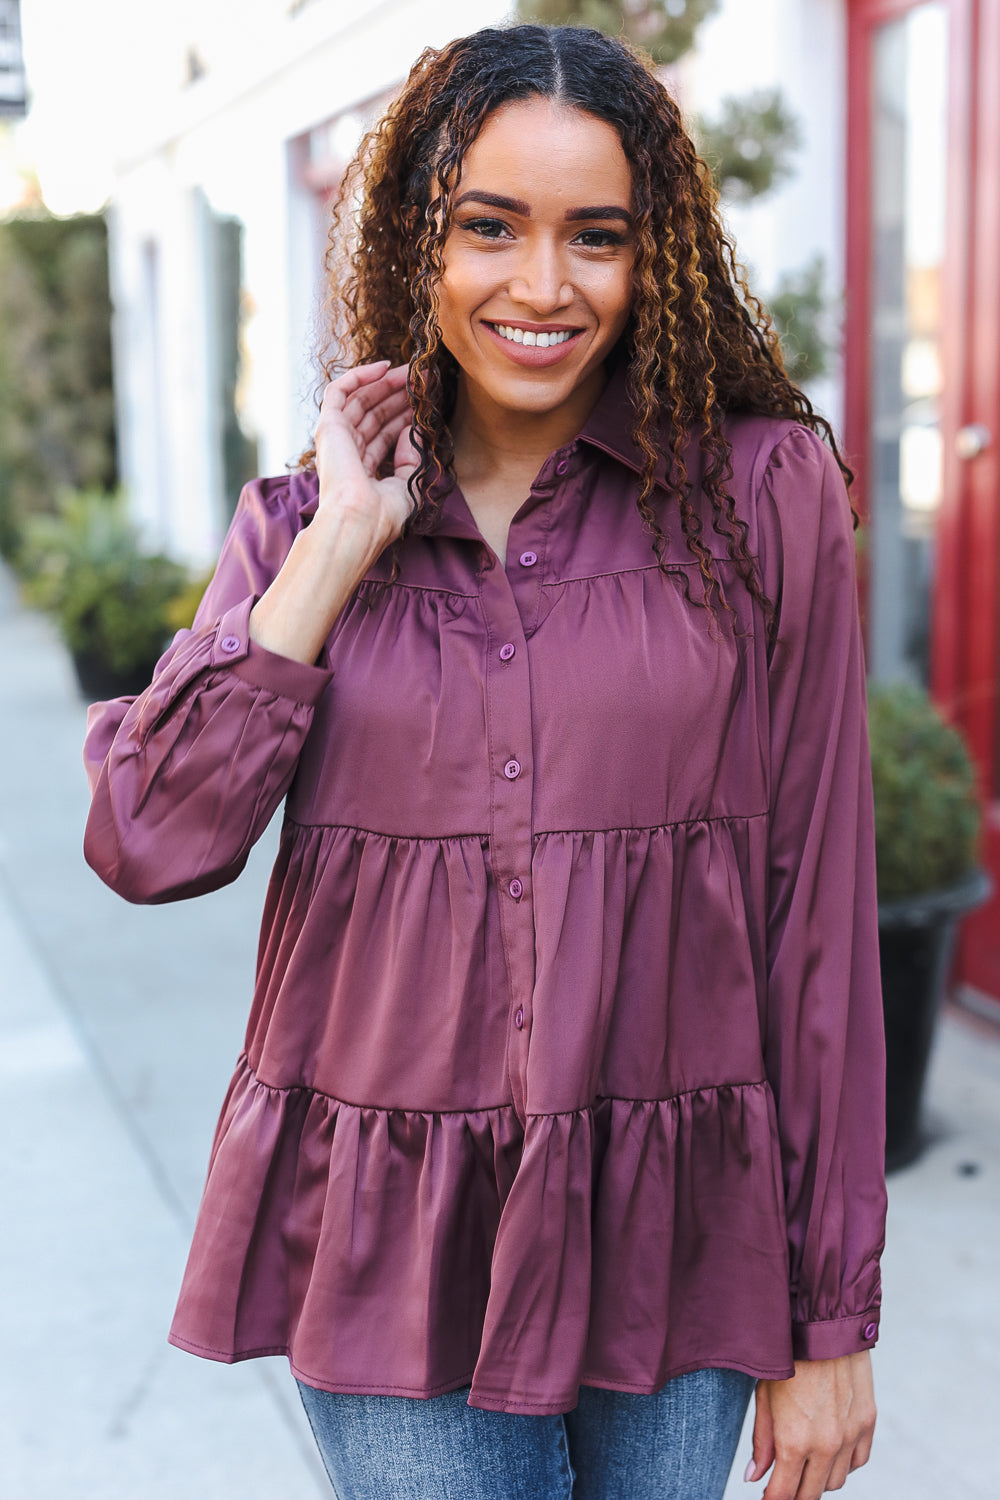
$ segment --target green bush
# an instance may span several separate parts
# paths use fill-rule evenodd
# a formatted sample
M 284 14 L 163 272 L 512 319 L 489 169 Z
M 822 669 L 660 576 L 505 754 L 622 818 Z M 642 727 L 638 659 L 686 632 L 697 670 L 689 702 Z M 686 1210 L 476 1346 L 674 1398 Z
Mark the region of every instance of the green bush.
M 31 515 L 55 511 L 57 493 L 63 488 L 112 490 L 117 484 L 106 226 L 101 215 L 82 215 L 64 219 L 34 212 L 0 222 L 0 552 L 18 567 L 24 524 Z
M 518 15 L 522 21 L 536 21 L 546 24 L 567 24 L 594 28 L 612 36 L 624 33 L 633 43 L 645 49 L 658 64 L 669 64 L 675 61 L 692 47 L 699 24 L 718 9 L 721 0 L 519 0 Z
M 190 577 L 181 591 L 170 602 L 166 612 L 167 623 L 171 634 L 183 629 L 189 629 L 193 622 L 197 609 L 213 575 L 214 567 L 199 573 Z
M 145 552 L 127 515 L 122 497 L 92 491 L 62 494 L 55 515 L 36 516 L 25 523 L 22 556 L 25 600 L 52 615 L 70 652 L 95 656 L 115 672 L 124 673 L 156 662 L 172 632 L 173 607 L 188 585 L 188 572 L 182 565 L 164 555 Z
M 922 689 L 899 683 L 869 690 L 869 727 L 874 796 L 878 899 L 887 900 L 948 888 L 970 872 L 976 864 L 980 821 L 975 772 L 961 735 L 947 724 Z
M 702 118 L 697 122 L 696 133 L 700 150 L 711 169 L 722 194 L 732 202 L 749 202 L 769 192 L 793 174 L 792 156 L 802 143 L 801 127 L 778 88 L 758 90 L 743 98 L 729 97 L 723 100 L 719 119 L 714 122 Z
M 816 379 L 828 373 L 831 350 L 835 342 L 835 330 L 826 326 L 831 320 L 832 307 L 824 292 L 825 262 L 821 253 L 813 256 L 807 266 L 796 272 L 786 272 L 780 279 L 776 290 L 767 300 L 768 309 L 779 332 L 786 368 L 792 380 L 799 384 Z

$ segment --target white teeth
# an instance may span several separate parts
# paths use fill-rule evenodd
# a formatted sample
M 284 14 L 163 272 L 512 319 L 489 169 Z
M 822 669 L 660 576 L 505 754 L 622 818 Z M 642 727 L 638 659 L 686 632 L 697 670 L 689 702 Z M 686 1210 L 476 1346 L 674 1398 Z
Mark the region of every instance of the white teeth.
M 572 331 L 568 330 L 556 332 L 536 332 L 512 327 L 508 325 L 493 325 L 498 333 L 504 338 L 514 342 L 528 346 L 549 347 L 563 343 L 572 337 Z

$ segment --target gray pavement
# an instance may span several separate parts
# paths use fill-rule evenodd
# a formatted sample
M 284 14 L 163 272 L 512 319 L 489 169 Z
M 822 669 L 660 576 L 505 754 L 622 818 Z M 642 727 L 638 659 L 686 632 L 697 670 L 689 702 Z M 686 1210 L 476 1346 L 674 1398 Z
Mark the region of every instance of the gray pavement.
M 10 581 L 0 576 L 0 1192 L 6 1230 L 0 1237 L 0 1495 L 5 1500 L 245 1500 L 330 1496 L 284 1360 L 261 1360 L 230 1368 L 194 1359 L 165 1343 L 217 1112 L 241 1041 L 249 1001 L 258 917 L 275 840 L 270 831 L 237 885 L 194 902 L 134 909 L 107 891 L 85 866 L 79 849 L 88 800 L 80 759 L 85 717 L 67 659 L 46 620 L 19 609 Z M 996 1500 L 995 1434 L 1000 1390 L 1000 1027 L 950 1005 L 937 1040 L 927 1107 L 928 1147 L 918 1163 L 891 1178 L 882 1337 L 874 1355 L 879 1422 L 872 1461 L 847 1482 L 854 1500 Z M 763 1493 L 739 1479 L 749 1455 L 749 1418 L 726 1499 Z

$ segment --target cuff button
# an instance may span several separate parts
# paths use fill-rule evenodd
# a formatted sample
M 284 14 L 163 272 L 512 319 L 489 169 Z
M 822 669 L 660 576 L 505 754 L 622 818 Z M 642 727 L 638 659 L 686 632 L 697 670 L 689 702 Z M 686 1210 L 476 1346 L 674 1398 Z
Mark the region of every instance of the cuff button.
M 864 1327 L 863 1334 L 864 1338 L 869 1340 L 874 1338 L 878 1330 L 878 1326 L 875 1322 L 871 1322 Z
M 239 650 L 241 643 L 238 637 L 234 635 L 227 635 L 221 639 L 220 644 L 221 651 L 231 654 Z

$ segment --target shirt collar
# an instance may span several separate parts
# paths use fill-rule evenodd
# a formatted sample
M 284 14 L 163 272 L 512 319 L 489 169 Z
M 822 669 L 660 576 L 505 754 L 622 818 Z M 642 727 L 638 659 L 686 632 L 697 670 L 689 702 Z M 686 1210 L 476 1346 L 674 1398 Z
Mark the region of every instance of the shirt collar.
M 611 369 L 607 383 L 576 439 L 549 456 L 539 475 L 539 487 L 543 490 L 558 482 L 557 475 L 569 477 L 581 467 L 584 461 L 582 444 L 601 451 L 641 476 L 644 468 L 643 454 L 631 437 L 634 409 L 627 392 L 627 360 L 619 359 Z M 438 517 L 430 533 L 482 541 L 482 536 L 459 489 L 454 486 L 444 495 Z M 655 479 L 659 485 L 666 487 L 668 443 L 662 440 Z
M 482 543 L 482 535 L 473 518 L 463 497 L 457 487 L 453 486 L 444 495 L 438 516 L 429 534 L 438 534 L 471 539 Z M 314 469 L 293 472 L 290 477 L 292 503 L 296 505 L 303 521 L 308 521 L 315 515 L 318 507 L 318 479 Z
M 643 471 L 644 461 L 640 450 L 631 437 L 633 410 L 627 391 L 627 368 L 624 360 L 619 360 L 610 372 L 608 382 L 576 439 L 549 457 L 544 468 L 556 465 L 562 457 L 569 456 L 574 470 L 579 462 L 572 462 L 579 452 L 579 444 L 584 443 L 605 453 L 639 474 Z M 482 536 L 458 487 L 453 485 L 444 493 L 437 520 L 429 533 L 482 541 Z M 318 501 L 318 484 L 313 470 L 291 474 L 292 494 L 303 517 L 314 516 Z M 661 443 L 661 454 L 656 473 L 656 482 L 665 485 L 667 443 Z
M 579 440 L 599 449 L 641 475 L 646 465 L 640 449 L 631 436 L 634 414 L 634 408 L 627 391 L 627 363 L 621 358 L 613 367 L 604 391 L 592 410 L 579 435 Z M 663 423 L 655 481 L 663 487 L 666 483 L 668 443 L 666 439 L 666 421 Z

